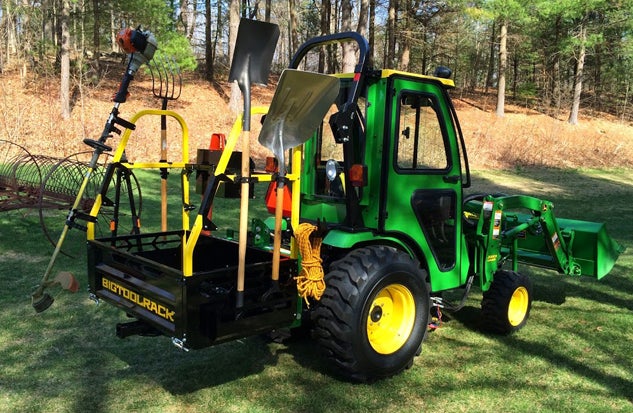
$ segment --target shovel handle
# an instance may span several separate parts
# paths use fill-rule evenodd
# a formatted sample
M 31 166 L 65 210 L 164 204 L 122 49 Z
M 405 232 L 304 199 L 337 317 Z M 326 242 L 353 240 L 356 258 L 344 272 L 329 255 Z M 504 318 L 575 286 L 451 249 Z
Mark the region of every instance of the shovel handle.
M 278 179 L 275 208 L 274 236 L 273 243 L 272 281 L 278 281 L 279 277 L 280 258 L 281 242 L 281 229 L 283 209 L 284 184 L 283 179 Z
M 239 233 L 238 246 L 238 263 L 237 288 L 236 307 L 241 308 L 243 305 L 243 300 L 245 284 L 245 265 L 247 241 L 248 229 L 249 192 L 250 188 L 249 182 L 246 178 L 250 177 L 250 130 L 243 130 L 241 169 L 242 176 L 240 208 Z

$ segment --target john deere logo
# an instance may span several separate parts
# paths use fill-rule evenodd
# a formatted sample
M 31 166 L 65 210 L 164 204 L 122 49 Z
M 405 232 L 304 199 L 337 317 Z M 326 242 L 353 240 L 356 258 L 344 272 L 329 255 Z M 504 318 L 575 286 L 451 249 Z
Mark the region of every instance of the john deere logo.
M 125 299 L 136 304 L 141 307 L 169 321 L 174 322 L 174 317 L 175 311 L 170 310 L 166 307 L 146 297 L 144 297 L 137 293 L 117 283 L 106 278 L 102 278 L 102 285 L 104 288 Z

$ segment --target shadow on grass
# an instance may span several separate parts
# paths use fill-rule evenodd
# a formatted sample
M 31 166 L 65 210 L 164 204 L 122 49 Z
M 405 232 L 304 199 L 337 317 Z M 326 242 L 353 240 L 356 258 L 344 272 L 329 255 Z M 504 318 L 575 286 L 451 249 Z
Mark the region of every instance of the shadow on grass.
M 633 292 L 633 280 L 630 276 L 633 256 L 633 223 L 631 219 L 633 192 L 633 170 L 599 171 L 586 171 L 578 170 L 534 168 L 511 171 L 481 171 L 474 173 L 473 186 L 468 192 L 500 193 L 530 195 L 553 202 L 556 209 L 555 213 L 558 218 L 567 218 L 606 224 L 608 234 L 627 249 L 621 254 L 610 273 L 602 279 L 598 281 L 583 277 L 578 281 L 574 281 L 572 277 L 560 275 L 552 271 L 541 271 L 535 279 L 534 299 L 557 305 L 563 304 L 568 296 L 575 296 L 607 303 L 628 310 L 633 310 L 633 300 L 629 299 Z M 533 272 L 531 268 L 523 266 L 520 271 Z
M 633 401 L 633 397 L 630 391 L 633 386 L 633 381 L 630 377 L 626 378 L 620 377 L 614 374 L 608 374 L 605 370 L 592 367 L 557 351 L 552 351 L 552 347 L 544 343 L 523 340 L 520 335 L 515 335 L 502 340 L 505 345 L 512 351 L 520 352 L 521 354 L 534 356 L 546 361 L 560 369 L 562 369 L 587 378 L 592 382 L 599 383 L 606 387 L 610 393 L 616 396 Z
M 456 312 L 448 313 L 444 313 L 442 317 L 442 325 L 450 324 L 454 320 L 458 322 L 462 325 L 469 330 L 478 332 L 483 330 L 481 319 L 481 309 L 478 307 L 466 305 L 463 308 Z
M 472 188 L 467 189 L 468 193 L 480 192 L 528 195 L 551 201 L 555 204 L 555 215 L 559 218 L 567 218 L 606 223 L 611 236 L 626 245 L 633 245 L 633 226 L 630 220 L 633 195 L 633 170 L 594 171 L 542 168 L 518 168 L 512 171 L 474 171 Z
M 76 296 L 57 295 L 54 307 L 40 315 L 34 315 L 28 297 L 48 261 L 50 247 L 42 240 L 34 241 L 35 224 L 15 215 L 15 222 L 3 222 L 0 243 L 3 252 L 14 250 L 20 253 L 3 258 L 0 264 L 4 291 L 0 293 L 3 310 L 0 319 L 5 328 L 1 331 L 0 388 L 12 411 L 113 411 L 119 403 L 122 410 L 160 410 L 162 405 L 172 410 L 183 401 L 196 404 L 200 390 L 215 391 L 225 404 L 238 396 L 242 386 L 252 386 L 249 394 L 261 394 L 262 409 L 323 412 L 351 410 L 359 405 L 355 394 L 333 389 L 348 385 L 336 379 L 337 374 L 312 341 L 299 337 L 281 345 L 273 344 L 258 336 L 188 353 L 175 349 L 167 338 L 131 337 L 122 341 L 114 336 L 114 326 L 122 315 L 112 307 L 97 307 Z M 569 278 L 553 273 L 535 275 L 535 300 L 558 306 L 555 310 L 581 311 L 584 318 L 592 319 L 594 308 L 575 309 L 571 298 L 580 298 L 619 315 L 620 324 L 602 332 L 581 324 L 561 327 L 560 334 L 585 343 L 590 347 L 610 356 L 604 365 L 583 363 L 583 358 L 565 353 L 564 344 L 556 345 L 558 337 L 526 336 L 495 337 L 495 342 L 503 345 L 503 351 L 492 357 L 513 364 L 521 354 L 545 361 L 554 369 L 568 371 L 598 384 L 613 396 L 630 400 L 633 380 L 629 374 L 617 372 L 633 370 L 626 337 L 628 324 L 624 321 L 633 309 L 633 282 L 630 278 L 633 234 L 630 210 L 633 186 L 605 178 L 567 171 L 538 171 L 533 177 L 527 171 L 519 175 L 538 186 L 535 194 L 530 187 L 520 188 L 523 192 L 554 201 L 561 216 L 607 223 L 612 236 L 629 247 L 609 275 L 600 281 Z M 374 392 L 396 395 L 410 393 L 410 381 L 429 379 L 420 372 L 378 383 L 375 387 L 349 386 L 343 388 L 363 394 L 364 407 L 373 406 Z M 468 305 L 459 312 L 447 315 L 446 325 L 461 323 L 466 330 L 481 332 L 480 308 Z M 299 396 L 274 399 L 265 395 L 270 391 L 270 381 L 288 383 Z M 85 260 L 61 261 L 59 267 L 77 272 L 85 288 Z M 502 387 L 504 382 L 490 381 L 483 375 L 461 383 L 473 387 Z M 488 176 L 482 184 L 507 193 L 516 193 L 515 188 Z M 436 388 L 455 391 L 457 384 L 442 380 Z M 489 353 L 474 348 L 471 357 L 484 361 Z M 155 386 L 179 398 L 166 401 L 152 399 L 165 397 Z M 612 313 L 600 314 L 600 323 L 608 323 Z M 535 377 L 535 387 L 549 388 Z M 382 395 L 377 402 L 396 401 Z M 467 349 L 475 347 L 466 342 L 461 347 Z M 557 400 L 549 396 L 548 404 Z M 423 352 L 433 352 L 427 346 Z

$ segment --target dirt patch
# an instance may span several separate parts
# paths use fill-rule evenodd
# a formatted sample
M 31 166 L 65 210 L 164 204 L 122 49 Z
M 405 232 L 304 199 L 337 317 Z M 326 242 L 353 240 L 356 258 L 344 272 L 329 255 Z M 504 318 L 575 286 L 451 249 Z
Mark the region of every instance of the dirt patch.
M 497 118 L 490 99 L 463 97 L 453 93 L 460 122 L 465 136 L 471 167 L 475 169 L 487 169 L 538 166 L 564 168 L 580 168 L 633 167 L 633 127 L 606 116 L 601 118 L 581 116 L 579 126 L 569 125 L 564 118 L 557 118 L 515 105 L 508 105 L 505 117 Z M 90 149 L 82 143 L 84 138 L 98 139 L 112 106 L 111 98 L 118 85 L 118 79 L 114 76 L 101 80 L 98 84 L 75 89 L 72 118 L 65 121 L 59 117 L 59 88 L 57 79 L 42 79 L 24 82 L 16 74 L 6 73 L 0 77 L 3 86 L 0 92 L 0 138 L 23 145 L 32 153 L 62 157 Z M 177 112 L 185 119 L 189 134 L 188 156 L 193 160 L 197 148 L 208 148 L 212 133 L 228 134 L 238 113 L 231 111 L 228 104 L 231 88 L 228 82 L 209 83 L 194 76 L 184 80 L 181 98 L 168 104 L 168 108 Z M 160 157 L 160 123 L 157 118 L 149 118 L 141 121 L 128 146 L 129 157 Z M 120 107 L 121 118 L 128 118 L 141 109 L 160 109 L 160 100 L 153 97 L 150 76 L 139 73 L 130 88 L 130 99 Z M 171 120 L 167 126 L 172 158 L 179 156 L 181 136 L 180 124 Z M 257 143 L 259 116 L 252 120 L 251 153 L 259 161 L 269 154 L 268 150 Z M 274 91 L 272 86 L 253 88 L 253 106 L 269 104 Z M 109 142 L 114 147 L 117 143 L 116 137 Z

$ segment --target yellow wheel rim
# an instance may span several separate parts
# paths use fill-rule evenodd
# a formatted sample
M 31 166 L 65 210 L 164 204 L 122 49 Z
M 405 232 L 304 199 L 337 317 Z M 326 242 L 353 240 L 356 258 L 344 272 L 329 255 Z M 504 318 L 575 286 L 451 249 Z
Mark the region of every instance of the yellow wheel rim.
M 367 319 L 367 334 L 370 345 L 378 354 L 392 354 L 401 348 L 407 341 L 413 329 L 415 322 L 416 307 L 413 295 L 409 289 L 400 284 L 391 284 L 379 291 L 372 302 Z
M 529 293 L 525 287 L 521 286 L 516 289 L 513 293 L 509 303 L 508 312 L 508 320 L 511 325 L 515 327 L 521 324 L 524 320 L 526 316 L 528 310 L 529 298 Z

